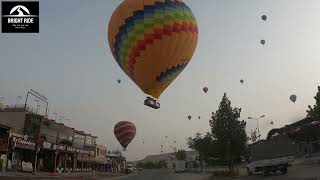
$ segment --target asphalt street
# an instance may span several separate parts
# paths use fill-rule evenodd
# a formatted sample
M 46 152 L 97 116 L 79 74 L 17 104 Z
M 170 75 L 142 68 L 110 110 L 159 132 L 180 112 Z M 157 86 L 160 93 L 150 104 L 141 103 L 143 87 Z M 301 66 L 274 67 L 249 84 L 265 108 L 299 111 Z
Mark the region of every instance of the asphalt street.
M 112 178 L 112 180 L 206 180 L 211 176 L 207 174 L 185 173 L 174 173 L 174 171 L 172 170 L 168 170 L 164 169 L 166 170 L 146 170 L 139 172 L 137 172 L 131 175 L 122 177 Z
M 165 169 L 161 170 L 145 170 L 128 175 L 114 178 L 108 177 L 104 177 L 93 178 L 92 176 L 82 177 L 57 177 L 53 178 L 49 177 L 1 177 L 0 175 L 0 180 L 32 180 L 36 179 L 41 180 L 62 179 L 75 180 L 227 180 L 231 179 L 236 180 L 320 180 L 320 165 L 312 165 L 307 166 L 298 166 L 289 168 L 288 174 L 284 175 L 276 174 L 272 174 L 267 176 L 259 175 L 248 176 L 243 174 L 241 177 L 226 178 L 224 177 L 212 177 L 210 173 L 205 174 L 189 173 L 176 173 L 172 170 Z

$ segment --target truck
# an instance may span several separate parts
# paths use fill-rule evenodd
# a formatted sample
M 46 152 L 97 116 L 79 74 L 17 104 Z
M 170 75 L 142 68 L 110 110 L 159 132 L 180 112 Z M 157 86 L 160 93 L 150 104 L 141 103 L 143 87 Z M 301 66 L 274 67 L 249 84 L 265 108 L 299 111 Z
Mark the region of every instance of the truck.
M 179 173 L 183 172 L 187 169 L 185 168 L 186 162 L 182 160 L 179 160 L 175 161 L 175 172 L 178 173 Z
M 275 173 L 279 171 L 283 174 L 286 174 L 288 170 L 288 167 L 291 167 L 291 163 L 294 161 L 294 157 L 293 156 L 289 156 L 287 157 L 276 158 L 270 159 L 266 159 L 262 160 L 254 161 L 248 164 L 247 165 L 247 172 L 249 176 L 256 173 L 263 173 L 263 175 L 266 175 L 270 173 L 271 172 Z
M 281 172 L 281 174 L 286 174 L 288 171 L 288 167 L 291 167 L 291 164 L 294 160 L 294 155 L 296 154 L 297 144 L 293 143 L 291 139 L 285 134 L 277 134 L 277 135 L 265 140 L 262 140 L 250 145 L 249 146 L 249 157 L 247 167 L 247 171 L 248 175 L 260 173 L 266 175 L 270 173 L 274 173 Z

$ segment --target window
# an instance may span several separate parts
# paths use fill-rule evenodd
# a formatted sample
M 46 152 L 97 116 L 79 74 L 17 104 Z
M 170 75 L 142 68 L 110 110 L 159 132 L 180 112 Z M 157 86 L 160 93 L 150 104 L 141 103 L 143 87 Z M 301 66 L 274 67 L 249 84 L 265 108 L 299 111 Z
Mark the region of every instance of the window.
M 85 145 L 85 146 L 89 146 L 92 147 L 94 145 L 93 140 L 94 139 L 90 136 L 86 136 Z
M 73 130 L 69 128 L 64 127 L 60 127 L 58 140 L 58 144 L 72 145 L 73 137 Z
M 73 146 L 77 148 L 84 148 L 85 136 L 81 134 L 77 133 L 75 133 L 74 136 Z
M 47 121 L 43 121 L 41 125 L 40 134 L 41 140 L 52 143 L 56 143 L 58 132 L 59 128 L 58 125 L 53 122 Z
M 27 118 L 25 126 L 25 134 L 29 136 L 29 137 L 34 139 L 35 137 L 39 132 L 40 122 L 40 118 L 37 116 L 27 116 Z

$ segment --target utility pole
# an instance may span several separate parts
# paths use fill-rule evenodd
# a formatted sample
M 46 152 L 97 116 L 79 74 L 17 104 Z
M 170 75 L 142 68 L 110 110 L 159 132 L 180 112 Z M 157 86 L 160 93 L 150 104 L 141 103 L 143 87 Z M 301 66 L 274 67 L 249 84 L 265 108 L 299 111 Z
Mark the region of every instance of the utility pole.
M 252 119 L 257 121 L 258 137 L 259 136 L 258 138 L 260 142 L 260 136 L 261 138 L 259 127 L 259 119 L 263 118 L 266 116 L 264 115 L 260 116 L 259 118 L 249 117 L 248 118 L 248 119 Z

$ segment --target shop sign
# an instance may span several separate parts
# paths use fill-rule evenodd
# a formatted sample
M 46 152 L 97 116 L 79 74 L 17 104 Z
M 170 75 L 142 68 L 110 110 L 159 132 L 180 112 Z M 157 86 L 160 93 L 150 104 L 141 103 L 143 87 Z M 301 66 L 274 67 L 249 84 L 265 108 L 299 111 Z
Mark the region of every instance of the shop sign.
M 67 147 L 67 151 L 70 152 L 75 152 L 76 149 L 72 147 Z
M 65 146 L 61 145 L 55 145 L 57 144 L 53 145 L 53 150 L 59 150 L 63 151 L 67 148 Z
M 25 149 L 34 150 L 36 145 L 36 143 L 31 141 L 32 140 L 30 140 L 25 136 L 24 138 L 13 136 L 12 138 L 12 142 L 13 142 L 15 147 L 17 147 Z
M 42 146 L 44 149 L 48 149 L 55 150 L 64 151 L 73 153 L 90 154 L 94 154 L 94 151 L 89 151 L 85 150 L 72 147 L 68 146 L 53 144 L 52 144 L 48 142 L 43 142 Z
M 51 143 L 47 142 L 43 142 L 43 148 L 46 149 L 51 149 Z
M 7 155 L 6 154 L 2 154 L 4 155 L 1 155 L 0 159 L 5 160 L 7 159 Z

